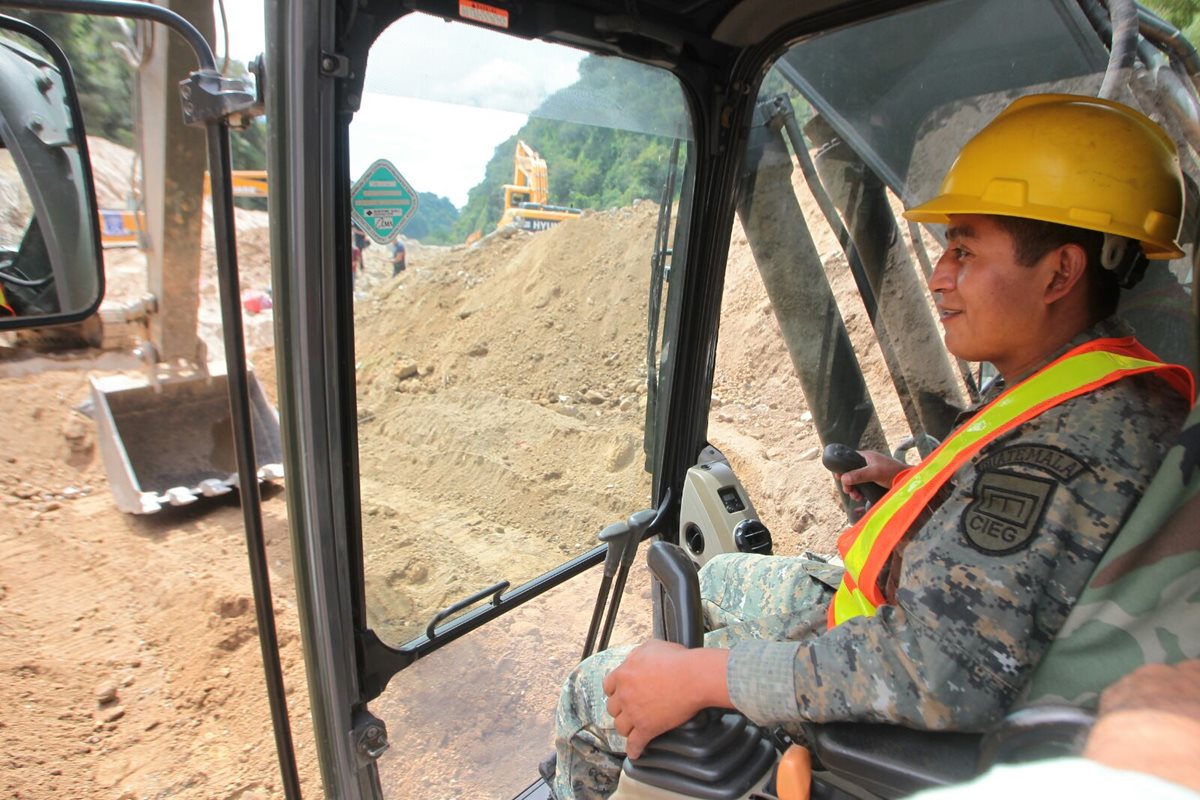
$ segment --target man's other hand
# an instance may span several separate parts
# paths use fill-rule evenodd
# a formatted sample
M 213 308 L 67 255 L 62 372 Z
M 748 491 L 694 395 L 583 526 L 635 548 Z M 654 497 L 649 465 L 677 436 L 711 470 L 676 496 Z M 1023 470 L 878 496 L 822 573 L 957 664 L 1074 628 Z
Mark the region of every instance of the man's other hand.
M 1200 723 L 1200 660 L 1191 660 L 1172 665 L 1156 664 L 1145 665 L 1125 676 L 1104 690 L 1101 696 L 1099 711 L 1100 716 L 1128 710 L 1159 710 L 1186 717 Z
M 1172 665 L 1149 665 L 1141 667 L 1110 686 L 1101 695 L 1098 718 L 1088 738 L 1083 756 L 1115 768 L 1138 771 L 1157 776 L 1200 792 L 1200 660 L 1192 660 Z
M 619 733 L 627 739 L 627 754 L 632 758 L 640 757 L 649 741 L 689 720 L 702 709 L 710 707 L 732 708 L 726 680 L 728 650 L 699 648 L 690 650 L 678 644 L 652 640 L 632 650 L 623 663 L 604 678 L 603 687 L 608 698 L 607 708 Z
M 863 450 L 858 452 L 866 460 L 866 466 L 836 475 L 840 481 L 843 492 L 855 500 L 863 500 L 862 495 L 854 485 L 863 483 L 875 483 L 885 488 L 890 488 L 895 477 L 910 466 L 904 462 L 878 452 Z

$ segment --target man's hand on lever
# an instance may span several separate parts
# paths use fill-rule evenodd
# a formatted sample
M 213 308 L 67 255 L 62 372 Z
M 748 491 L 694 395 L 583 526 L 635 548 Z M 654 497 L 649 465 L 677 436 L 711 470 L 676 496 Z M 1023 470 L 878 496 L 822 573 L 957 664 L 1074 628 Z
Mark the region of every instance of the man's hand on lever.
M 866 466 L 835 475 L 840 482 L 843 491 L 854 500 L 862 500 L 863 496 L 856 486 L 857 484 L 874 483 L 886 488 L 890 487 L 895 477 L 910 466 L 906 463 L 874 451 L 863 450 L 858 452 L 866 460 Z
M 710 648 L 687 649 L 676 643 L 651 640 L 632 650 L 623 663 L 603 678 L 603 689 L 608 697 L 607 708 L 619 733 L 627 739 L 627 756 L 637 759 L 652 739 L 686 722 L 703 709 L 713 707 L 732 708 L 726 677 L 729 650 Z

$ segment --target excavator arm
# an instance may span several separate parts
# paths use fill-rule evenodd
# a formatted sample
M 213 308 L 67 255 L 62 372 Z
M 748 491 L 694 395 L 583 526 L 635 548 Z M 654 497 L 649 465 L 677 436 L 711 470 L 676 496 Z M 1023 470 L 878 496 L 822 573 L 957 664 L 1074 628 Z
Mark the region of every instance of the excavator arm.
M 580 216 L 581 209 L 548 205 L 548 165 L 535 150 L 522 140 L 518 140 L 514 154 L 514 174 L 513 183 L 504 185 L 504 210 L 497 226 L 497 230 L 513 225 L 529 231 L 545 230 L 564 220 Z

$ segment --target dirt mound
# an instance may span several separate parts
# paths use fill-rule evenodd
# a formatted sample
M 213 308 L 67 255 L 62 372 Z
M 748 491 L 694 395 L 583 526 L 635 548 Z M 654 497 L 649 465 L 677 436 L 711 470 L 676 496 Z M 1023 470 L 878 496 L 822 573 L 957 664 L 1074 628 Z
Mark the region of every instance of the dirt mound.
M 103 209 L 121 209 L 130 208 L 131 199 L 141 193 L 135 168 L 133 150 L 97 136 L 87 136 L 87 142 L 98 206 Z
M 648 266 L 658 208 L 646 202 L 564 223 L 541 234 L 495 234 L 474 247 L 409 247 L 409 269 L 393 280 L 386 247 L 370 246 L 356 288 L 357 379 L 363 530 L 370 620 L 389 642 L 423 630 L 431 608 L 441 608 L 497 580 L 524 581 L 590 545 L 601 526 L 629 514 L 631 498 L 650 497 L 641 442 L 646 400 L 645 331 Z M 0 431 L 0 494 L 10 524 L 0 529 L 0 629 L 8 645 L 0 656 L 0 702 L 15 712 L 0 723 L 9 747 L 3 787 L 12 797 L 181 797 L 262 798 L 280 796 L 252 608 L 240 510 L 231 502 L 210 501 L 140 519 L 118 513 L 108 495 L 91 420 L 74 409 L 88 397 L 85 372 L 55 371 L 0 380 L 0 401 L 11 411 Z M 381 698 L 374 710 L 388 721 L 397 758 L 384 756 L 385 781 L 401 796 L 494 797 L 530 778 L 544 747 L 558 683 L 578 655 L 599 576 L 584 579 L 462 640 L 393 679 L 402 692 Z M 827 550 L 843 521 L 830 480 L 816 458 L 819 444 L 744 235 L 735 227 L 728 266 L 709 438 L 729 456 L 782 551 Z M 264 501 L 271 573 L 305 796 L 320 796 L 301 660 L 283 493 L 273 492 Z M 238 211 L 237 230 L 243 290 L 269 290 L 269 242 L 264 213 Z M 854 340 L 865 349 L 871 332 L 831 235 L 818 239 Z M 95 141 L 92 150 L 102 202 L 122 206 L 129 187 L 129 151 Z M 111 303 L 130 302 L 146 291 L 145 258 L 136 250 L 106 251 Z M 220 321 L 211 234 L 204 235 L 201 278 L 201 332 L 219 357 Z M 264 389 L 275 397 L 271 313 L 246 315 L 247 338 Z M 648 636 L 646 578 L 641 567 L 631 579 L 619 640 Z M 511 694 L 497 699 L 492 691 L 500 672 Z M 542 632 L 540 618 L 578 638 Z M 534 749 L 513 758 L 513 736 Z M 458 727 L 440 741 L 428 733 Z
M 478 246 L 433 250 L 411 257 L 409 270 L 358 302 L 356 317 L 362 494 L 368 519 L 363 530 L 372 557 L 367 578 L 384 581 L 394 590 L 374 595 L 387 605 L 373 608 L 375 624 L 405 630 L 428 619 L 431 612 L 502 577 L 517 585 L 594 544 L 596 531 L 631 512 L 630 502 L 649 501 L 649 481 L 643 469 L 641 431 L 645 405 L 645 303 L 649 284 L 645 243 L 653 239 L 658 207 L 644 202 L 632 208 L 591 215 L 538 234 L 515 232 L 490 237 Z M 418 502 L 425 512 L 419 520 L 403 512 Z M 410 546 L 395 548 L 397 537 Z

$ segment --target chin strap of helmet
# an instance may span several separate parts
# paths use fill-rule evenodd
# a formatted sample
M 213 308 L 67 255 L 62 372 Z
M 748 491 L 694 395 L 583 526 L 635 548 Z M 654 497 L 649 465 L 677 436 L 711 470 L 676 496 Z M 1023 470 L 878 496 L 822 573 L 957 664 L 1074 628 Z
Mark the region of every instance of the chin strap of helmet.
M 1101 265 L 1106 269 L 1116 274 L 1119 286 L 1123 289 L 1129 289 L 1138 283 L 1144 274 L 1149 262 L 1144 254 L 1139 242 L 1128 238 L 1105 232 L 1101 255 Z

